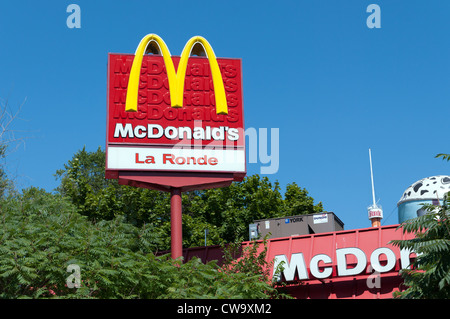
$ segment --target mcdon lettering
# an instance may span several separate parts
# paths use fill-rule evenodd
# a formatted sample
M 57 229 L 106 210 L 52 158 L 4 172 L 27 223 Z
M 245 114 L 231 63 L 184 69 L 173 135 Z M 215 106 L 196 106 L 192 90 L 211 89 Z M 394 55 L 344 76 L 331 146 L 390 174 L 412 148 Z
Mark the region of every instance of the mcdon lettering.
M 283 268 L 282 273 L 277 275 L 276 280 L 280 282 L 283 276 L 286 281 L 301 280 L 305 280 L 310 279 L 309 274 L 313 277 L 320 279 L 328 278 L 333 275 L 342 276 L 358 275 L 366 271 L 368 259 L 372 268 L 380 273 L 388 272 L 394 269 L 397 263 L 397 257 L 391 249 L 386 247 L 381 247 L 374 250 L 371 254 L 369 260 L 362 249 L 354 247 L 336 249 L 336 263 L 333 263 L 332 258 L 326 254 L 317 254 L 310 259 L 308 269 L 303 253 L 293 253 L 288 261 L 286 255 L 279 255 L 275 256 L 274 269 L 274 275 L 280 263 Z M 412 252 L 403 248 L 400 252 L 400 266 L 402 269 L 410 267 L 410 255 Z M 386 260 L 385 264 L 380 263 L 380 256 L 384 255 Z M 348 259 L 353 257 L 356 263 L 349 263 Z

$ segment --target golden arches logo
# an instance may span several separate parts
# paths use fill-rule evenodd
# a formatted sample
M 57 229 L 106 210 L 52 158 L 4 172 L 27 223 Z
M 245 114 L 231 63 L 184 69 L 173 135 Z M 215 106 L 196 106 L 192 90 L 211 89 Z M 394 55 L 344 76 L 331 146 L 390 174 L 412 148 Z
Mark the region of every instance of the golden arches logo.
M 150 43 L 155 43 L 158 51 L 163 57 L 167 72 L 171 102 L 171 107 L 179 108 L 183 106 L 184 83 L 188 60 L 191 55 L 193 49 L 198 43 L 202 47 L 209 61 L 214 86 L 216 110 L 216 114 L 228 114 L 228 109 L 223 81 L 219 66 L 214 51 L 206 39 L 200 36 L 194 36 L 187 42 L 182 52 L 177 71 L 175 69 L 169 49 L 161 37 L 155 34 L 147 34 L 140 42 L 136 50 L 135 55 L 131 69 L 128 84 L 125 111 L 130 112 L 137 112 L 137 107 L 138 93 L 140 73 L 143 57 Z

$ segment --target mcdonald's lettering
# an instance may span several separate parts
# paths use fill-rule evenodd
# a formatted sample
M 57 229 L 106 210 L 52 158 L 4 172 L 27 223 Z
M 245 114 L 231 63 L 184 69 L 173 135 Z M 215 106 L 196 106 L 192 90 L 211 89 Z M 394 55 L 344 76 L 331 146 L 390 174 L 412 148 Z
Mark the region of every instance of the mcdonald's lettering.
M 221 126 L 227 129 L 223 143 L 232 141 L 235 147 L 245 147 L 245 135 L 236 133 L 244 130 L 243 116 L 241 59 L 218 58 L 207 40 L 199 36 L 192 37 L 186 44 L 180 56 L 171 56 L 168 47 L 160 37 L 151 33 L 141 40 L 134 54 L 109 54 L 108 63 L 107 143 L 118 144 L 186 145 L 192 143 L 193 139 L 176 137 L 170 139 L 166 133 L 156 138 L 148 131 L 140 130 L 151 125 L 158 125 L 163 128 L 172 127 L 188 129 L 194 133 L 200 125 L 207 132 L 207 128 L 219 130 Z M 212 140 L 205 138 L 200 140 L 205 147 Z M 145 135 L 147 138 L 138 138 Z
M 221 126 L 219 127 L 214 127 L 206 126 L 205 128 L 201 127 L 194 127 L 193 131 L 190 127 L 180 127 L 168 126 L 164 128 L 158 124 L 148 124 L 147 126 L 139 125 L 134 127 L 129 123 L 125 124 L 117 123 L 115 127 L 114 137 L 119 138 L 134 138 L 141 139 L 145 138 L 152 139 L 156 139 L 160 138 L 164 135 L 167 139 L 210 140 L 216 140 L 223 141 L 226 139 L 229 141 L 235 141 L 239 139 L 240 133 L 238 129 Z

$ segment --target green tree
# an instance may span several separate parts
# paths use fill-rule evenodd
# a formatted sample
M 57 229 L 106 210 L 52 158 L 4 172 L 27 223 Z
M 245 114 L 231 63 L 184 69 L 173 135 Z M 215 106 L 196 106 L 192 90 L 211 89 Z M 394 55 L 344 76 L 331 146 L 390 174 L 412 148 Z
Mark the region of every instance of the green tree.
M 185 263 L 174 261 L 168 255 L 157 257 L 150 252 L 154 250 L 154 230 L 151 225 L 137 227 L 125 221 L 123 215 L 110 220 L 103 220 L 94 223 L 78 213 L 76 207 L 67 199 L 58 194 L 52 194 L 40 189 L 32 187 L 23 191 L 22 195 L 9 196 L 0 200 L 1 207 L 0 214 L 0 298 L 207 298 L 273 298 L 279 296 L 270 282 L 263 277 L 264 271 L 252 263 L 250 272 L 244 268 L 234 269 L 220 267 L 213 261 L 206 264 L 195 258 Z M 67 284 L 70 274 L 67 270 L 68 265 L 77 265 L 80 270 L 80 288 L 71 288 Z M 258 266 L 262 267 L 266 264 L 259 259 Z
M 323 206 L 321 202 L 314 206 L 314 199 L 308 195 L 308 190 L 300 188 L 295 182 L 287 185 L 285 195 L 285 199 L 284 203 L 286 216 L 291 216 L 305 214 L 310 214 L 319 213 L 323 211 Z
M 55 177 L 60 180 L 60 184 L 56 190 L 62 195 L 68 198 L 76 206 L 79 213 L 88 217 L 92 220 L 110 220 L 117 216 L 125 216 L 129 222 L 139 225 L 148 222 L 155 223 L 170 218 L 170 199 L 168 195 L 162 192 L 146 189 L 136 188 L 128 186 L 119 185 L 117 180 L 109 180 L 105 179 L 105 152 L 99 147 L 95 152 L 88 152 L 84 147 L 74 154 L 73 158 L 64 165 L 64 169 L 60 169 L 56 171 Z
M 228 187 L 188 192 L 182 194 L 183 223 L 183 247 L 204 246 L 204 230 L 208 228 L 207 245 L 235 242 L 248 239 L 248 225 L 255 220 L 282 216 L 315 213 L 323 211 L 322 203 L 314 205 L 314 200 L 305 189 L 301 189 L 296 183 L 288 184 L 284 199 L 278 182 L 272 183 L 268 178 L 257 175 L 248 176 L 241 182 L 235 182 Z M 84 147 L 74 155 L 62 169 L 57 171 L 56 175 L 61 181 L 58 192 L 69 199 L 77 207 L 77 211 L 91 220 L 110 220 L 117 216 L 124 216 L 128 222 L 138 226 L 146 224 L 154 225 L 159 244 L 158 249 L 165 250 L 170 249 L 170 194 L 158 191 L 119 185 L 116 180 L 105 180 L 104 176 L 105 164 L 105 153 L 99 148 L 94 152 L 88 152 Z
M 3 163 L 0 163 L 0 198 L 4 196 L 8 189 L 10 189 L 11 184 L 7 177 L 4 167 Z M 7 145 L 0 145 L 0 161 L 3 161 L 5 156 L 6 146 Z
M 445 198 L 442 206 L 436 206 L 425 203 L 424 207 L 429 213 L 403 222 L 399 227 L 405 233 L 411 233 L 415 235 L 413 239 L 407 240 L 394 240 L 390 242 L 402 249 L 407 249 L 414 252 L 418 255 L 416 259 L 413 263 L 411 269 L 404 269 L 400 272 L 404 280 L 404 285 L 408 287 L 405 291 L 396 293 L 395 296 L 399 298 L 410 299 L 445 299 L 450 298 L 450 199 L 448 193 Z M 441 157 L 445 160 L 450 161 L 450 155 L 446 154 L 439 154 L 435 157 Z
M 229 187 L 212 189 L 197 192 L 197 196 L 193 196 L 188 205 L 183 207 L 183 213 L 190 215 L 197 219 L 200 219 L 216 227 L 213 228 L 225 242 L 233 242 L 244 239 L 248 239 L 248 224 L 257 219 L 275 216 L 283 213 L 280 209 L 282 206 L 282 196 L 280 192 L 278 183 L 272 184 L 267 177 L 261 178 L 257 175 L 245 177 L 243 182 L 232 183 Z
M 9 192 L 14 190 L 14 184 L 12 180 L 8 178 L 5 168 L 5 160 L 7 156 L 7 151 L 11 152 L 18 148 L 24 141 L 24 137 L 18 137 L 17 135 L 18 131 L 13 129 L 13 127 L 17 119 L 26 100 L 15 109 L 15 110 L 8 105 L 8 100 L 4 101 L 0 97 L 0 197 L 2 197 Z
M 220 237 L 226 242 L 234 242 L 239 240 L 248 240 L 248 225 L 255 220 L 286 216 L 296 214 L 306 214 L 323 211 L 322 204 L 314 205 L 314 199 L 308 196 L 308 192 L 300 188 L 294 183 L 287 186 L 287 190 L 285 194 L 286 199 L 284 199 L 278 182 L 273 183 L 266 177 L 260 177 L 259 174 L 245 177 L 244 181 L 232 183 L 229 187 L 223 188 L 211 189 L 200 192 L 189 201 L 189 206 L 183 207 L 184 213 L 189 214 L 201 219 L 214 226 Z
M 437 158 L 442 157 L 443 161 L 444 160 L 450 161 L 450 154 L 447 154 L 442 153 L 438 154 L 434 157 Z
M 449 202 L 447 199 L 443 206 L 437 208 L 431 205 L 424 205 L 430 213 L 404 222 L 399 227 L 406 233 L 413 233 L 416 238 L 409 240 L 396 240 L 391 243 L 403 249 L 408 249 L 417 253 L 418 255 L 412 265 L 412 269 L 404 269 L 400 272 L 404 279 L 404 285 L 408 287 L 405 291 L 398 293 L 397 297 L 408 299 L 415 299 L 450 298 L 450 221 L 449 223 L 450 211 Z

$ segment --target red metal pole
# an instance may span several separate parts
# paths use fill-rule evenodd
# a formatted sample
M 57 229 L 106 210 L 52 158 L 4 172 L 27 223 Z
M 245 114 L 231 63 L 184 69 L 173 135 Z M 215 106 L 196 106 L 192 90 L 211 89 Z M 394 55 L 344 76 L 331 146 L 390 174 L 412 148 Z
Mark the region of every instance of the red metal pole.
M 172 188 L 171 191 L 171 255 L 172 259 L 176 259 L 182 256 L 182 207 L 181 188 Z

